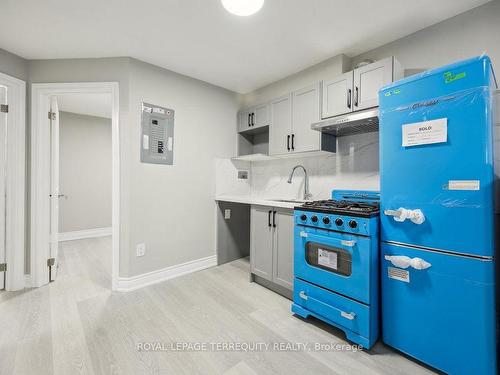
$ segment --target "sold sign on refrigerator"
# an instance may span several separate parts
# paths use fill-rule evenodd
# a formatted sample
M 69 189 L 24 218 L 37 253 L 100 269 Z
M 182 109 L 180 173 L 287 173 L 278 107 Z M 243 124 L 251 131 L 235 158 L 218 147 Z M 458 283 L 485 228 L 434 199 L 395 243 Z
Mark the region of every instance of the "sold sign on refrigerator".
M 404 124 L 402 127 L 402 146 L 406 147 L 429 144 L 442 143 L 447 141 L 447 118 L 438 119 L 410 124 Z

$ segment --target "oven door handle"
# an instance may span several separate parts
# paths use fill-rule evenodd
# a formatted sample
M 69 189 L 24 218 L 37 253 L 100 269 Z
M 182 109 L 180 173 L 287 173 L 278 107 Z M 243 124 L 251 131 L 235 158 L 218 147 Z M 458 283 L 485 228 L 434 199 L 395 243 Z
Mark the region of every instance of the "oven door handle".
M 356 245 L 356 241 L 354 240 L 344 240 L 336 238 L 324 238 L 328 241 L 334 241 L 341 242 L 339 243 L 343 246 L 349 247 L 353 247 Z M 307 233 L 308 232 L 302 231 L 299 233 L 300 237 L 307 238 L 308 238 L 309 234 Z
M 339 312 L 341 316 L 342 317 L 349 320 L 353 320 L 356 318 L 356 314 L 353 312 L 347 312 L 330 305 L 311 297 L 307 295 L 305 291 L 300 291 L 299 293 L 299 297 L 304 300 L 310 300 L 325 306 L 326 307 L 330 309 L 333 309 Z

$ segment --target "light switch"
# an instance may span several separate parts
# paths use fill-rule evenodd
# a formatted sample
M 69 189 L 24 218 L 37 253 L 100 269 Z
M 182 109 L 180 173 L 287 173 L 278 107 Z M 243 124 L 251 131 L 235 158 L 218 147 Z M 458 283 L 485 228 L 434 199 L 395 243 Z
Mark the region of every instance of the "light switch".
M 225 209 L 224 212 L 224 218 L 227 220 L 229 220 L 231 216 L 231 209 Z

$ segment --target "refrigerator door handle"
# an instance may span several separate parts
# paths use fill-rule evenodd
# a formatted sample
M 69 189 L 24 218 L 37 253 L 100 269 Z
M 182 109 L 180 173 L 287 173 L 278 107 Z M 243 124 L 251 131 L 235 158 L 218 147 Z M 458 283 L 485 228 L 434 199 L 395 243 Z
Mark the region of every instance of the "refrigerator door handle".
M 396 210 L 384 210 L 384 214 L 387 216 L 393 216 L 394 220 L 400 222 L 404 222 L 407 218 L 414 223 L 419 225 L 425 222 L 425 217 L 423 213 L 420 209 L 416 209 L 412 210 L 401 207 Z
M 406 256 L 393 256 L 385 255 L 385 260 L 389 261 L 396 267 L 405 269 L 411 267 L 417 270 L 423 270 L 431 267 L 432 265 L 428 262 L 422 259 L 417 257 L 413 258 L 410 258 Z

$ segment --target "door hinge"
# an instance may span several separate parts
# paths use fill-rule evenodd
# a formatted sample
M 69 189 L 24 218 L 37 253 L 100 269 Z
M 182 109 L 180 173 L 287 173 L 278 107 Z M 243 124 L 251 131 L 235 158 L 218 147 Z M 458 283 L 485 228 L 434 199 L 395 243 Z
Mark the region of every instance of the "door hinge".
M 49 111 L 48 114 L 48 119 L 51 120 L 56 120 L 56 113 L 54 112 Z
M 54 266 L 55 264 L 55 258 L 48 258 L 47 262 L 47 266 L 50 267 Z
M 8 113 L 9 111 L 9 105 L 5 104 L 1 104 L 0 107 L 0 112 L 4 113 Z
M 7 263 L 0 263 L 0 272 L 6 272 L 7 270 Z

